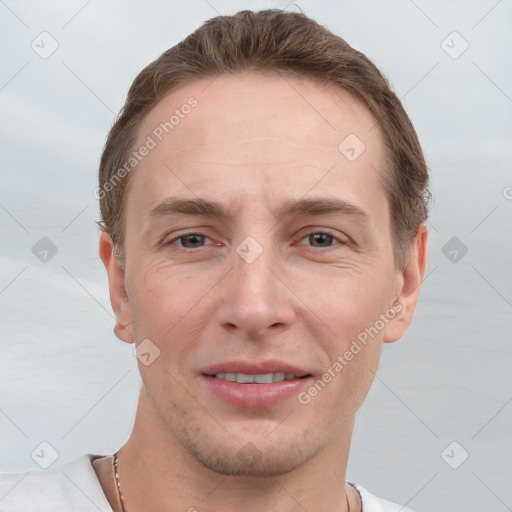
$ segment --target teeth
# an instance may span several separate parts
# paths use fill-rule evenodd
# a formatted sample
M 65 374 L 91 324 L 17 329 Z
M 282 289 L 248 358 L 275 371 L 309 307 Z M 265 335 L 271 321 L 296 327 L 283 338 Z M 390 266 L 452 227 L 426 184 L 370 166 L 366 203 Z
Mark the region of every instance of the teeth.
M 227 380 L 232 382 L 236 382 L 244 384 L 251 383 L 265 383 L 280 382 L 286 380 L 291 380 L 297 377 L 292 374 L 286 374 L 283 372 L 276 372 L 274 373 L 261 374 L 255 375 L 251 375 L 240 373 L 219 373 L 214 376 L 217 378 Z
M 272 383 L 273 381 L 273 374 L 271 373 L 266 373 L 268 374 L 255 375 L 254 378 L 254 382 L 257 383 Z
M 283 372 L 275 372 L 273 376 L 273 382 L 277 382 L 284 381 L 285 379 L 285 373 Z
M 246 383 L 254 383 L 255 377 L 254 375 L 248 375 L 240 373 L 239 373 L 237 374 L 236 375 L 236 381 L 239 383 L 245 384 Z

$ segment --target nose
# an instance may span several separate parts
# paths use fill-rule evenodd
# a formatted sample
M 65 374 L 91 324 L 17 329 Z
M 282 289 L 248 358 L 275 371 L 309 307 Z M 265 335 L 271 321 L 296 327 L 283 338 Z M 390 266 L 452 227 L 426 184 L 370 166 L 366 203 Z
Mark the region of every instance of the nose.
M 261 247 L 263 251 L 253 260 L 250 253 L 258 249 L 252 243 L 248 246 L 240 245 L 238 251 L 233 254 L 233 267 L 220 284 L 216 313 L 219 324 L 224 328 L 232 332 L 238 329 L 243 337 L 258 337 L 279 330 L 284 330 L 290 326 L 294 319 L 293 294 L 290 288 L 289 277 L 276 257 L 270 249 Z M 249 250 L 244 255 L 244 248 Z

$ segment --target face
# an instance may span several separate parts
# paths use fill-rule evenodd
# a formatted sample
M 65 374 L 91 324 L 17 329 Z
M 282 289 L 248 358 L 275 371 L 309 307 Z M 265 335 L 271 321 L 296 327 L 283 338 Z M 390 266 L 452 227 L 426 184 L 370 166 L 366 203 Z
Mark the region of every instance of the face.
M 383 171 L 384 151 L 381 135 L 370 112 L 346 92 L 329 90 L 309 80 L 250 72 L 197 81 L 166 96 L 145 119 L 139 131 L 139 148 L 151 138 L 155 144 L 131 174 L 125 209 L 126 269 L 110 268 L 121 276 L 128 300 L 114 306 L 121 328 L 116 331 L 124 341 L 139 343 L 148 338 L 161 353 L 150 365 L 139 364 L 145 392 L 168 432 L 195 459 L 216 472 L 234 475 L 277 475 L 295 469 L 336 442 L 365 398 L 376 370 L 383 341 L 394 341 L 403 330 L 403 314 L 392 308 L 404 289 L 404 273 L 394 267 L 388 204 L 378 173 Z M 167 133 L 161 127 L 174 113 L 179 119 Z

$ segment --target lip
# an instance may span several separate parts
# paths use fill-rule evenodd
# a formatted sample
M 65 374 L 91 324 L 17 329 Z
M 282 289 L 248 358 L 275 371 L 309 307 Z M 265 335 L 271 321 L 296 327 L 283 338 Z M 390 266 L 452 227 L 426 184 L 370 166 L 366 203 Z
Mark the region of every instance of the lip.
M 231 406 L 241 408 L 261 409 L 273 406 L 296 395 L 308 385 L 314 377 L 305 370 L 281 361 L 271 360 L 258 362 L 234 361 L 216 364 L 202 369 L 200 377 L 210 394 Z M 282 372 L 286 374 L 294 374 L 296 378 L 279 382 L 256 384 L 249 383 L 243 384 L 214 377 L 218 373 L 243 373 L 249 375 L 271 373 Z

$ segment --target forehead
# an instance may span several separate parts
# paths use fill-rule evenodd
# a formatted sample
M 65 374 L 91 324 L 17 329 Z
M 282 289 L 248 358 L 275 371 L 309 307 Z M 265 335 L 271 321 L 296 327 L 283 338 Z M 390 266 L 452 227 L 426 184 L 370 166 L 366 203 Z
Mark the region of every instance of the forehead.
M 150 112 L 144 119 L 139 130 L 139 143 L 143 142 L 147 135 L 151 134 L 158 139 L 165 138 L 165 145 L 173 148 L 175 152 L 186 152 L 200 145 L 222 142 L 231 143 L 249 142 L 250 135 L 304 142 L 312 146 L 321 142 L 331 150 L 336 150 L 339 142 L 347 135 L 353 134 L 365 141 L 372 138 L 381 139 L 374 116 L 358 99 L 345 90 L 321 84 L 308 78 L 274 72 L 246 71 L 239 74 L 224 74 L 214 78 L 201 79 L 190 83 L 166 95 Z M 190 103 L 195 103 L 195 107 L 189 107 Z
M 376 215 L 383 214 L 381 206 L 386 203 L 378 173 L 383 172 L 384 152 L 380 131 L 371 112 L 347 91 L 321 85 L 315 81 L 291 75 L 250 71 L 234 75 L 222 75 L 215 78 L 197 80 L 170 93 L 155 106 L 141 123 L 136 149 L 151 140 L 152 148 L 137 166 L 132 175 L 128 195 L 137 193 L 137 205 L 132 208 L 149 210 L 168 195 L 216 197 L 232 204 L 243 203 L 245 190 L 255 202 L 277 200 L 280 195 L 299 198 L 314 188 L 315 194 L 350 196 L 361 203 L 374 203 L 378 195 L 380 201 L 374 207 Z

